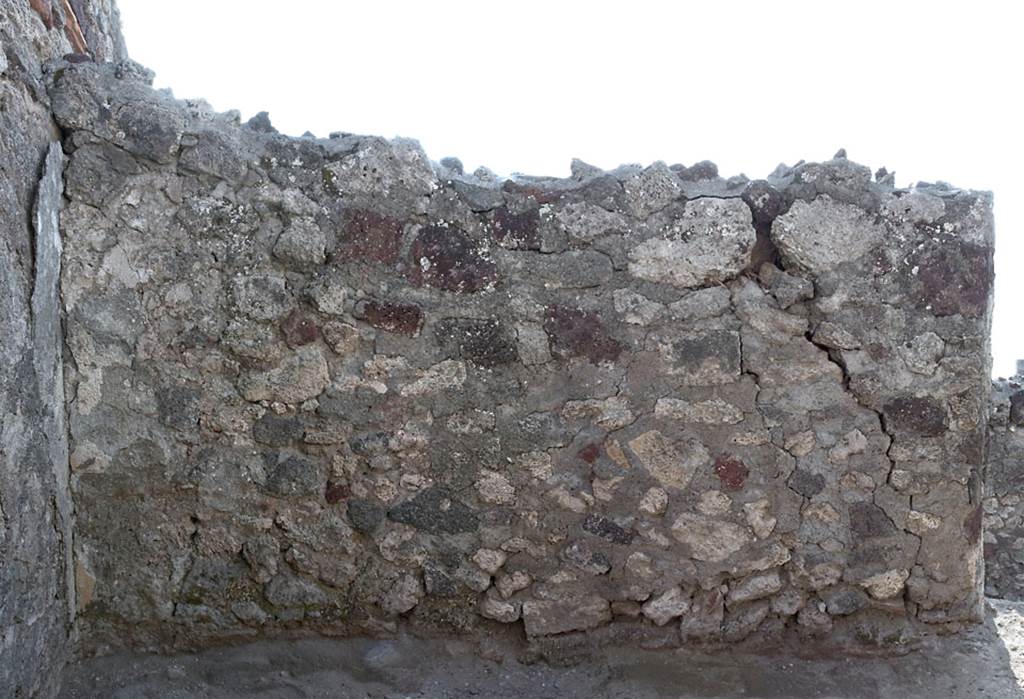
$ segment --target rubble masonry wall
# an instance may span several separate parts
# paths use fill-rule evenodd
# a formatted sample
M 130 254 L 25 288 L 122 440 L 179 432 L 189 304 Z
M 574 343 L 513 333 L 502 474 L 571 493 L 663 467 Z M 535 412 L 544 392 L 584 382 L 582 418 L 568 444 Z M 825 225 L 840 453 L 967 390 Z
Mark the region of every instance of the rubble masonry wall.
M 733 642 L 778 633 L 892 642 L 918 629 L 974 621 L 982 615 L 981 484 L 987 426 L 993 233 L 990 195 L 937 184 L 902 190 L 846 158 L 779 169 L 765 180 L 722 179 L 713 165 L 626 167 L 607 172 L 576 162 L 570 178 L 497 178 L 485 171 L 465 175 L 456 160 L 431 163 L 414 141 L 336 134 L 328 139 L 283 137 L 262 117 L 247 123 L 152 89 L 138 67 L 67 63 L 54 70 L 50 94 L 67 156 L 62 285 L 77 577 L 82 638 L 90 646 L 193 647 L 213 641 L 307 630 L 335 633 L 391 633 L 401 624 L 427 634 L 485 632 L 520 623 L 529 640 L 568 643 L 578 634 Z
M 987 595 L 1010 600 L 1024 600 L 1024 493 L 1024 395 L 1024 362 L 1019 362 L 1017 375 L 1009 379 L 994 382 L 991 411 L 984 507 L 984 546 L 986 563 L 985 586 Z

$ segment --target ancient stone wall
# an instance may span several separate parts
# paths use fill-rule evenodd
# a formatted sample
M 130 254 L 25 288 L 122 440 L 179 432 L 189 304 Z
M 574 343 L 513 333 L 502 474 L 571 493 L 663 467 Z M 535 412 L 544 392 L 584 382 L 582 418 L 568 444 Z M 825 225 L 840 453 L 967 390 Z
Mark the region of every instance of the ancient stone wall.
M 1024 600 L 1024 362 L 1018 362 L 1018 372 L 1014 378 L 994 382 L 990 422 L 988 467 L 985 485 L 984 516 L 985 582 L 986 594 L 993 597 L 1015 600 Z
M 70 583 L 72 507 L 68 483 L 68 456 L 61 360 L 62 346 L 58 293 L 60 242 L 57 226 L 61 200 L 63 162 L 59 130 L 51 118 L 43 68 L 45 61 L 82 50 L 101 60 L 115 60 L 124 54 L 115 11 L 108 2 L 77 1 L 77 16 L 90 27 L 95 46 L 77 42 L 78 21 L 65 2 L 0 0 L 0 697 L 51 695 L 64 661 L 74 602 Z
M 465 175 L 456 160 L 433 165 L 415 142 L 340 134 L 324 139 L 282 137 L 263 115 L 247 123 L 150 89 L 143 70 L 70 62 L 55 70 L 51 96 L 67 154 L 63 278 L 72 481 L 77 513 L 75 556 L 83 639 L 91 646 L 190 647 L 217 640 L 302 629 L 332 633 L 391 632 L 403 623 L 425 633 L 467 632 L 520 624 L 537 644 L 572 645 L 583 631 L 609 638 L 734 641 L 788 631 L 827 638 L 892 642 L 929 625 L 976 621 L 981 615 L 981 474 L 987 425 L 992 238 L 991 197 L 938 184 L 903 190 L 845 158 L 779 169 L 766 180 L 721 179 L 713 165 L 624 167 L 608 173 L 577 162 L 569 179 L 499 179 L 485 171 Z

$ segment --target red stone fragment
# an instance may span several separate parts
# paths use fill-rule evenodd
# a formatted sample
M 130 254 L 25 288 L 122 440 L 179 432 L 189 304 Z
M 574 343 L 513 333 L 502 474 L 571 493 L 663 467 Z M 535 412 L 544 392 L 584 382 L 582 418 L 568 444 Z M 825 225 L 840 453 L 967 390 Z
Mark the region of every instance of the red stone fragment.
M 494 211 L 491 218 L 491 232 L 493 240 L 499 245 L 507 249 L 540 250 L 539 218 L 538 209 L 532 209 L 516 214 L 512 213 L 508 208 L 503 206 Z
M 355 309 L 355 317 L 368 323 L 374 327 L 391 332 L 411 336 L 417 335 L 423 323 L 423 312 L 419 307 L 413 304 L 383 302 L 370 299 L 360 302 Z
M 731 455 L 723 454 L 716 458 L 713 466 L 715 473 L 719 478 L 724 487 L 729 490 L 740 490 L 744 485 L 746 480 L 749 475 L 749 470 L 741 460 Z
M 347 484 L 335 483 L 328 482 L 325 493 L 326 502 L 330 504 L 336 504 L 345 500 L 352 496 L 351 490 Z
M 531 197 L 539 204 L 550 203 L 561 199 L 564 194 L 563 190 L 545 189 L 537 185 L 518 182 L 511 180 L 506 180 L 502 186 L 503 190 L 510 193 Z
M 942 316 L 958 314 L 971 317 L 981 316 L 987 310 L 993 275 L 993 253 L 991 248 L 961 242 L 926 251 L 917 261 L 917 273 L 913 278 L 913 296 L 917 306 L 930 311 L 933 315 Z
M 608 360 L 614 361 L 619 357 L 623 348 L 620 342 L 610 336 L 601 322 L 597 313 L 563 305 L 554 305 L 548 307 L 543 327 L 551 340 L 553 349 L 563 356 L 584 356 L 595 364 Z
M 902 396 L 893 399 L 882 406 L 883 415 L 888 429 L 916 435 L 933 437 L 943 435 L 948 428 L 947 410 L 941 401 L 931 397 Z
M 482 290 L 497 280 L 497 268 L 493 261 L 483 255 L 480 244 L 469 239 L 466 235 L 454 228 L 438 226 L 428 226 L 423 229 L 411 247 L 409 277 L 411 282 L 418 286 L 427 286 L 457 293 L 472 293 Z
M 285 336 L 286 343 L 293 348 L 309 344 L 315 341 L 319 335 L 317 325 L 313 319 L 297 310 L 295 310 L 283 319 L 280 326 Z
M 592 464 L 597 460 L 600 455 L 600 448 L 595 444 L 589 444 L 581 449 L 578 453 L 579 458 L 580 458 L 588 463 Z
M 339 263 L 352 258 L 374 261 L 390 265 L 398 260 L 404 225 L 402 221 L 371 211 L 359 209 L 347 209 L 345 213 L 342 227 L 339 233 L 339 243 L 332 258 Z

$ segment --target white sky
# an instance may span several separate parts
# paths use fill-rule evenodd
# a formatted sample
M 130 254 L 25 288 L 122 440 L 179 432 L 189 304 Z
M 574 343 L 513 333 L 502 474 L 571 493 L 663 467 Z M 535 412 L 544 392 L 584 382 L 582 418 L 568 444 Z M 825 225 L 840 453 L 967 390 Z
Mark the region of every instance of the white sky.
M 483 164 L 498 172 L 567 176 L 572 156 L 606 168 L 625 163 L 716 161 L 722 174 L 764 177 L 780 162 L 828 159 L 841 146 L 858 162 L 895 171 L 898 185 L 937 180 L 995 192 L 997 229 L 994 374 L 1007 376 L 1024 353 L 1024 324 L 1017 305 L 1024 296 L 1024 199 L 1018 191 L 1024 166 L 1024 114 L 1021 105 L 1024 65 L 1024 5 L 1013 0 L 847 2 L 618 0 L 401 1 L 292 0 L 286 3 L 245 0 L 118 0 L 131 56 L 157 72 L 157 87 L 172 87 L 177 97 L 205 97 L 217 110 L 240 109 L 244 118 L 266 109 L 278 130 L 296 136 L 308 130 L 322 137 L 332 131 L 417 137 L 431 158 L 458 156 L 470 171 Z

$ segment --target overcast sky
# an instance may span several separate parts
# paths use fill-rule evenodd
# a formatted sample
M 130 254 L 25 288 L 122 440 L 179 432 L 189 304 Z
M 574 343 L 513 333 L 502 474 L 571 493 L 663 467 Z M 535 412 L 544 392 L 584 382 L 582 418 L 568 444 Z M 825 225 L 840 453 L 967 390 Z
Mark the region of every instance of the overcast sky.
M 895 171 L 898 185 L 937 180 L 996 192 L 996 305 L 993 342 L 995 375 L 1011 375 L 1015 359 L 1024 357 L 1024 270 L 1024 199 L 1019 190 L 1024 148 L 1021 90 L 1024 58 L 1020 4 L 1007 0 L 960 2 L 785 2 L 718 2 L 523 0 L 512 2 L 292 0 L 285 4 L 236 0 L 118 0 L 131 55 L 157 72 L 157 87 L 172 87 L 177 97 L 205 97 L 217 110 L 240 109 L 244 119 L 264 109 L 282 133 L 325 136 L 333 130 L 419 138 L 431 159 L 457 155 L 470 171 L 483 164 L 497 172 L 567 176 L 573 156 L 608 169 L 622 163 L 715 161 L 723 175 L 765 176 L 780 162 L 828 159 L 841 146 L 858 162 Z

